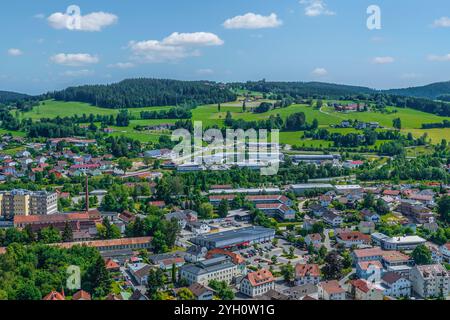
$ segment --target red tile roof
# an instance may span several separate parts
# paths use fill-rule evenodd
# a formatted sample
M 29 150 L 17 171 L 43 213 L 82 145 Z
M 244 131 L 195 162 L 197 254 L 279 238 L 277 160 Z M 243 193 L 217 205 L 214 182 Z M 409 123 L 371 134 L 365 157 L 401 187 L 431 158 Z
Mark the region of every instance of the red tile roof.
M 329 281 L 325 281 L 320 283 L 319 286 L 321 286 L 325 292 L 326 291 L 329 294 L 337 294 L 344 293 L 345 291 L 340 285 L 338 281 L 336 280 L 333 280 Z
M 364 270 L 368 270 L 371 265 L 372 265 L 381 269 L 383 269 L 383 268 L 382 264 L 378 261 L 366 261 L 362 262 L 359 262 L 358 264 L 360 268 L 360 269 Z
M 43 298 L 43 300 L 50 301 L 64 301 L 65 299 L 65 298 L 64 294 L 54 291 L 51 292 Z
M 271 272 L 270 271 L 265 269 L 261 269 L 261 270 L 247 274 L 247 278 L 253 287 L 254 287 L 271 282 L 275 280 Z
M 92 300 L 91 296 L 88 292 L 81 290 L 80 290 L 73 295 L 72 300 Z
M 297 264 L 295 268 L 295 273 L 297 277 L 308 277 L 306 276 L 319 277 L 320 275 L 320 270 L 319 265 L 315 264 Z
M 361 241 L 370 242 L 371 238 L 370 235 L 367 235 L 360 232 L 355 231 L 353 232 L 343 232 L 337 235 L 343 241 Z

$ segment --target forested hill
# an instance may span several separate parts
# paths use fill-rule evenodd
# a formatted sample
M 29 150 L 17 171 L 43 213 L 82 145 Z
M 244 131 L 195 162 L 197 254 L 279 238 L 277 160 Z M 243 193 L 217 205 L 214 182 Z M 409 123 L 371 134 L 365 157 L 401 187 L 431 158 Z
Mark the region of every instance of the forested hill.
M 446 96 L 450 95 L 450 82 L 440 82 L 422 86 L 416 87 L 412 87 L 401 89 L 392 89 L 384 91 L 385 93 L 403 96 L 415 97 L 431 99 L 438 99 L 442 96 Z
M 257 82 L 248 82 L 242 85 L 247 90 L 256 91 L 265 93 L 282 94 L 287 94 L 293 97 L 324 97 L 322 96 L 337 98 L 348 95 L 371 94 L 377 93 L 372 89 L 364 87 L 346 85 L 317 82 L 273 82 L 259 81 Z M 238 85 L 237 83 L 232 85 Z
M 29 96 L 28 95 L 14 92 L 4 91 L 0 91 L 0 103 L 8 103 L 13 102 L 27 98 L 29 98 Z
M 45 98 L 52 98 L 62 101 L 73 101 L 84 102 L 101 107 L 118 109 L 119 108 L 133 108 L 153 106 L 182 105 L 195 105 L 212 104 L 223 102 L 234 101 L 237 97 L 224 86 L 215 82 L 201 81 L 182 81 L 162 79 L 130 79 L 122 81 L 118 83 L 107 85 L 88 85 L 76 87 L 70 87 L 64 90 L 46 94 Z

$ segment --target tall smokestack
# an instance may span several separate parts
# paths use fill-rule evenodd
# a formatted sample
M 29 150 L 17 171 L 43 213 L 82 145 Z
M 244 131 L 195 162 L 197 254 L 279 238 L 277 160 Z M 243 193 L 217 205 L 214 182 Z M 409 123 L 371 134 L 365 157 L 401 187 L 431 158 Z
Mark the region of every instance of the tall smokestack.
M 85 194 L 86 211 L 88 214 L 89 210 L 89 195 L 88 180 L 88 176 L 86 173 L 85 182 L 85 189 L 86 187 Z

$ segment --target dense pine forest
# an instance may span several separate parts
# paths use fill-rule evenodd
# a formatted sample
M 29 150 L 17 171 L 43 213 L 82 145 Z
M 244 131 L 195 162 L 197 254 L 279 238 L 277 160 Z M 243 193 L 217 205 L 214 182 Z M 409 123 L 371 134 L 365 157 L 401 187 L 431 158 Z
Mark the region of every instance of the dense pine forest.
M 108 85 L 90 85 L 75 87 L 71 87 L 64 90 L 46 94 L 44 98 L 52 98 L 62 101 L 72 101 L 85 102 L 100 107 L 117 109 L 124 108 L 134 108 L 154 106 L 183 105 L 195 105 L 210 104 L 235 100 L 236 96 L 230 91 L 217 83 L 204 81 L 183 81 L 159 79 L 145 79 L 131 79 Z

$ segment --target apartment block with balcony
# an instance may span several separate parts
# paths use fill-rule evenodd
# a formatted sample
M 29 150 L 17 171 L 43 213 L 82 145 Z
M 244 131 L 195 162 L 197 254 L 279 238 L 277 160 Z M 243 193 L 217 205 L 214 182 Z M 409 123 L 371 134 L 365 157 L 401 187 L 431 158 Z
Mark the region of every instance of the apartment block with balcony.
M 57 213 L 57 194 L 53 192 L 39 191 L 35 192 L 26 190 L 13 190 L 0 193 L 0 214 L 7 219 L 11 219 L 15 216 L 44 215 L 51 215 Z

